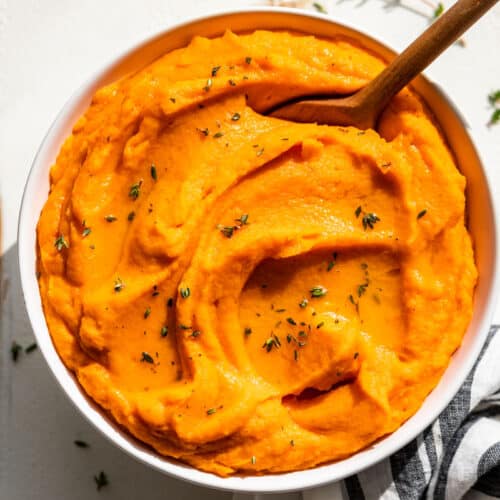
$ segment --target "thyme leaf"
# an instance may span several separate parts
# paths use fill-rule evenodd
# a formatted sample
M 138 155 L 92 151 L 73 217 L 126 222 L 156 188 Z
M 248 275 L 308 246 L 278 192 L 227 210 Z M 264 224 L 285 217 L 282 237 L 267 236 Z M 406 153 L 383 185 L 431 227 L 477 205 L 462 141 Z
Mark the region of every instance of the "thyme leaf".
M 54 247 L 55 246 L 58 252 L 59 252 L 64 248 L 68 249 L 69 248 L 69 244 L 62 234 L 55 239 Z
M 322 297 L 326 295 L 328 291 L 325 287 L 318 285 L 319 286 L 315 286 L 310 289 L 310 293 L 312 298 L 318 298 Z

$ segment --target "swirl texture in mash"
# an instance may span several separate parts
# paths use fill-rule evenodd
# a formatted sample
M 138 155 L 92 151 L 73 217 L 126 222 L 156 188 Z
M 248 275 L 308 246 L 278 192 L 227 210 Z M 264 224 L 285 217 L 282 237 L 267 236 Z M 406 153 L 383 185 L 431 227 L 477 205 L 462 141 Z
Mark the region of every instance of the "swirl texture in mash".
M 148 67 L 98 91 L 89 108 L 66 141 L 51 172 L 51 192 L 38 223 L 40 289 L 49 329 L 61 358 L 87 392 L 117 423 L 161 453 L 221 475 L 295 470 L 346 457 L 398 428 L 419 406 L 438 381 L 470 320 L 476 272 L 470 238 L 464 224 L 465 182 L 428 111 L 408 88 L 393 99 L 381 118 L 377 131 L 290 123 L 259 114 L 272 105 L 298 95 L 354 92 L 381 71 L 384 63 L 346 38 L 327 40 L 289 33 L 261 31 L 241 36 L 229 32 L 217 39 L 195 38 L 188 47 L 167 54 Z

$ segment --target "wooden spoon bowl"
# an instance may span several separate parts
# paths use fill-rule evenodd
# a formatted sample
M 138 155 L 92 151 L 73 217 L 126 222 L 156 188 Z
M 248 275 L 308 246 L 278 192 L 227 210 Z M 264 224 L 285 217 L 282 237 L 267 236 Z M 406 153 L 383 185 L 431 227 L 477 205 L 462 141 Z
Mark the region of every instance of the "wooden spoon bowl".
M 496 4 L 499 0 L 460 0 L 440 17 L 398 56 L 373 80 L 359 91 L 347 97 L 296 100 L 282 104 L 271 112 L 272 116 L 292 121 L 344 126 L 352 126 L 362 129 L 374 128 L 380 114 L 392 97 L 408 84 L 439 55 L 492 7 Z

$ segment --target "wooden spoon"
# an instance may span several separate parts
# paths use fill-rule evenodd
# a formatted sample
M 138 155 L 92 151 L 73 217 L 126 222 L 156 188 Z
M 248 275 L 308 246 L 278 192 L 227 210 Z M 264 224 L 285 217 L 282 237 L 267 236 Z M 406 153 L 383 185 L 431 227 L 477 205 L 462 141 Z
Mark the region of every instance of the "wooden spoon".
M 462 34 L 491 8 L 499 0 L 460 0 L 440 17 L 398 56 L 374 79 L 364 87 L 348 97 L 330 98 L 321 97 L 289 102 L 272 111 L 271 116 L 298 122 L 313 122 L 332 125 L 353 126 L 363 129 L 374 128 L 381 112 L 392 98 Z M 492 46 L 493 51 L 498 49 Z

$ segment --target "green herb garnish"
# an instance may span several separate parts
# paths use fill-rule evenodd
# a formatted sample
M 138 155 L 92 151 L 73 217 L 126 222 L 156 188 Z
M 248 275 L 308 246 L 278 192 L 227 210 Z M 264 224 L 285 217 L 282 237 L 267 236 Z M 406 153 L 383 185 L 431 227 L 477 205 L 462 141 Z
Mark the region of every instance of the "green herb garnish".
M 106 475 L 102 470 L 97 476 L 94 476 L 94 480 L 96 484 L 96 487 L 98 491 L 105 486 L 107 486 L 109 483 L 108 479 Z
M 110 223 L 116 221 L 117 219 L 117 217 L 111 214 L 104 216 L 104 218 L 105 220 Z
M 308 300 L 304 298 L 299 304 L 299 307 L 304 308 L 306 308 L 308 304 Z
M 235 221 L 240 223 L 241 226 L 249 224 L 248 223 L 249 214 L 242 214 L 240 218 L 236 219 L 235 220 Z
M 188 287 L 184 288 L 180 288 L 180 293 L 181 297 L 185 299 L 189 297 L 190 295 L 190 288 Z
M 132 185 L 130 188 L 129 193 L 129 197 L 135 200 L 139 197 L 140 193 L 140 189 L 142 185 L 143 180 L 140 180 Z
M 286 320 L 288 323 L 294 326 L 297 324 L 293 318 L 289 317 Z
M 246 59 L 245 60 L 246 64 L 251 64 L 252 60 L 252 58 L 248 56 L 244 58 Z
M 369 227 L 371 229 L 373 229 L 376 222 L 380 221 L 380 218 L 374 213 L 367 213 L 363 215 L 362 222 L 364 230 L 365 230 Z
M 212 68 L 211 72 L 211 76 L 214 77 L 216 76 L 221 67 L 222 66 L 216 66 Z
M 244 332 L 244 334 L 248 336 L 249 335 L 252 333 L 252 329 L 249 327 L 245 327 Z
M 206 84 L 203 88 L 204 91 L 206 92 L 210 91 L 211 87 L 212 87 L 212 83 L 213 83 L 211 78 L 208 78 Z
M 362 284 L 358 285 L 357 291 L 358 297 L 361 297 L 366 291 L 367 286 L 368 288 L 368 283 L 364 283 L 366 284 Z
M 115 292 L 119 292 L 123 289 L 124 285 L 121 279 L 121 278 L 117 277 L 119 278 L 115 279 L 114 286 L 114 290 Z
M 238 121 L 240 118 L 241 117 L 239 113 L 237 113 L 237 112 L 233 114 L 231 118 L 232 121 Z
M 280 347 L 281 343 L 278 337 L 274 334 L 272 334 L 269 338 L 265 340 L 264 344 L 261 346 L 268 352 L 269 352 L 275 347 L 276 349 Z
M 69 245 L 63 235 L 59 235 L 56 239 L 54 245 L 56 248 L 59 253 L 63 248 L 69 249 Z
M 488 100 L 491 106 L 493 107 L 500 103 L 500 90 L 495 90 L 497 91 L 491 92 L 488 96 Z
M 317 11 L 321 13 L 326 14 L 328 13 L 324 6 L 321 4 L 317 2 L 315 2 L 314 1 L 313 6 L 316 10 Z
M 22 351 L 22 347 L 15 341 L 13 341 L 11 345 L 11 349 L 10 349 L 12 361 L 15 362 L 17 362 L 19 355 Z
M 312 298 L 318 298 L 322 297 L 326 295 L 328 290 L 325 287 L 321 286 L 315 286 L 310 289 L 310 293 Z
M 348 298 L 350 302 L 354 305 L 357 313 L 359 314 L 359 302 L 356 302 L 352 294 L 350 294 Z
M 445 9 L 444 4 L 441 2 L 439 2 L 435 9 L 433 13 L 433 18 L 434 20 L 441 16 Z
M 33 343 L 29 345 L 25 348 L 25 353 L 29 353 L 28 354 L 36 350 L 38 346 L 37 347 L 37 343 Z
M 150 364 L 154 364 L 154 361 L 152 357 L 146 352 L 142 352 L 142 355 L 141 362 L 146 362 Z
M 488 125 L 493 125 L 498 123 L 499 121 L 500 123 L 500 108 L 499 108 L 495 110 L 494 110 L 490 118 Z
M 160 333 L 161 337 L 166 337 L 168 334 L 168 327 L 166 326 L 162 326 Z
M 147 307 L 144 313 L 144 319 L 146 319 L 150 316 L 151 312 L 151 308 L 149 307 Z
M 417 220 L 421 218 L 426 215 L 427 211 L 425 208 L 424 210 L 420 211 L 417 215 Z
M 208 415 L 212 415 L 216 413 L 217 411 L 217 409 L 215 408 L 211 408 L 206 411 L 207 416 Z
M 128 221 L 133 221 L 135 217 L 135 215 L 136 215 L 134 211 L 131 211 L 128 215 L 127 217 Z
M 150 172 L 151 176 L 155 182 L 156 180 L 157 182 L 157 172 L 156 168 L 154 164 L 152 164 L 150 168 Z
M 232 237 L 235 229 L 237 229 L 237 227 L 235 226 L 224 226 L 219 224 L 217 227 L 220 231 L 225 237 L 230 238 Z

